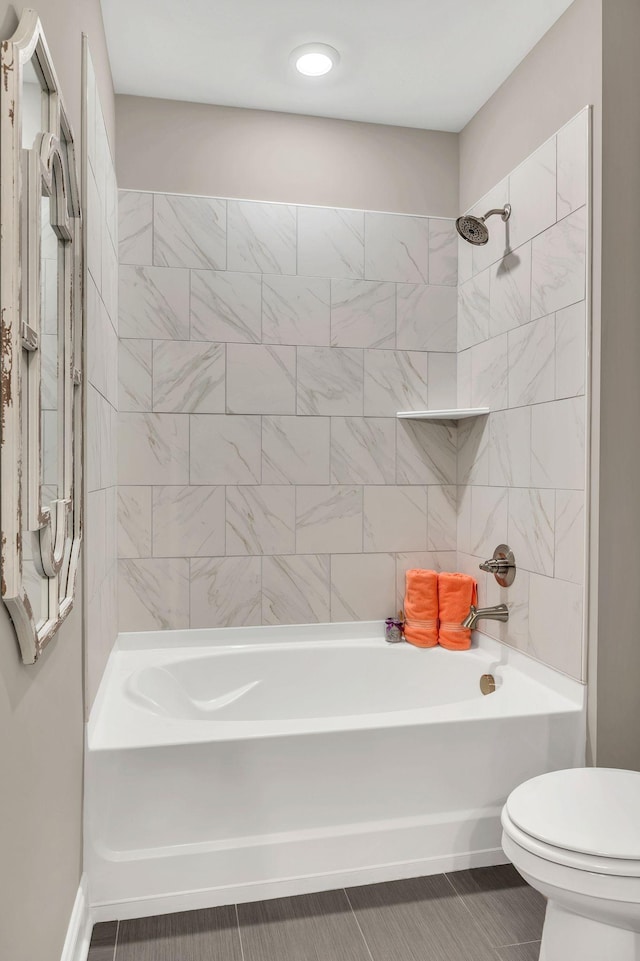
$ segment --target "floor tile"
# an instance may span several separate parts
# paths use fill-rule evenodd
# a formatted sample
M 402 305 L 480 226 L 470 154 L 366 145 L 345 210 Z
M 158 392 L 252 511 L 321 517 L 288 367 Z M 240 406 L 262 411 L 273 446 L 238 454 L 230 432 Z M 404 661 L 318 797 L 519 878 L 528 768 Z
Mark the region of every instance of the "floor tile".
M 242 961 L 235 905 L 211 909 L 177 913 L 120 922 L 116 961 Z
M 113 961 L 114 951 L 118 922 L 116 921 L 97 923 L 93 928 L 90 946 L 87 961 Z
M 501 948 L 498 955 L 499 961 L 539 961 L 540 943 L 539 941 L 528 942 L 528 943 Z
M 525 883 L 513 866 L 509 864 L 452 873 L 447 876 L 491 944 L 498 946 L 519 944 L 539 939 L 542 931 L 546 901 L 540 894 Z
M 244 961 L 371 961 L 370 957 L 347 899 L 343 891 L 331 891 L 288 898 L 238 905 Z
M 444 875 L 433 876 L 347 889 L 347 893 L 374 961 L 483 961 L 495 961 L 495 952 L 489 945 L 462 901 L 455 893 Z

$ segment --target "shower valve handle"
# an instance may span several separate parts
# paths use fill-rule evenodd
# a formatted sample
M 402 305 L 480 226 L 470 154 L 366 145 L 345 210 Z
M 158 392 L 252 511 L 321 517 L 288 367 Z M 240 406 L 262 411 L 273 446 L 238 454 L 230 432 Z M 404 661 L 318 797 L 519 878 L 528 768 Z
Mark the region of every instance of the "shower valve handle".
M 495 550 L 492 558 L 485 561 L 479 565 L 480 570 L 493 574 L 500 586 L 507 587 L 513 583 L 516 573 L 516 565 L 514 555 L 508 545 L 500 544 Z

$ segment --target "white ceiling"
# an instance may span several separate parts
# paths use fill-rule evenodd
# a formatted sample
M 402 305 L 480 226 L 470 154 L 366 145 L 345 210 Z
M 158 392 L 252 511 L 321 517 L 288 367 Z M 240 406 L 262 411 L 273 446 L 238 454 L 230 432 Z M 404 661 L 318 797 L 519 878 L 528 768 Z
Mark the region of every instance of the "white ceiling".
M 461 129 L 572 2 L 568 0 L 101 0 L 116 91 L 122 93 L 452 131 Z M 332 44 L 342 56 L 338 67 L 324 78 L 301 78 L 288 61 L 294 47 L 313 41 Z

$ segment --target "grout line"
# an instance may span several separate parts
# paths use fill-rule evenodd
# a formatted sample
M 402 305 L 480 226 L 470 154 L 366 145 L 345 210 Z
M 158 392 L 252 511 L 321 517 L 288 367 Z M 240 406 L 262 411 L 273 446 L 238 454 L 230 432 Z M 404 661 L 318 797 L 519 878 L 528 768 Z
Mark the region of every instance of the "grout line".
M 117 920 L 116 925 L 116 933 L 114 941 L 114 948 L 112 961 L 116 961 L 117 948 L 120 925 L 120 920 Z
M 374 961 L 373 956 L 355 911 L 354 910 L 352 905 L 348 894 L 347 889 L 342 889 L 359 931 L 368 954 L 372 961 Z
M 241 956 L 242 961 L 244 961 L 244 952 L 242 938 L 241 928 L 239 918 L 238 906 L 236 903 L 234 906 L 239 940 Z

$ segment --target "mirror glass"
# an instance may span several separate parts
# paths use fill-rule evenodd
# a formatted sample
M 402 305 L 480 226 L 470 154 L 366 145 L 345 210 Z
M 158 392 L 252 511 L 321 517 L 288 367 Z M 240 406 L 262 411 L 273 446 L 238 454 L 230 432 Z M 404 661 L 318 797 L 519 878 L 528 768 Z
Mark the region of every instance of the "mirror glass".
M 41 200 L 40 327 L 41 376 L 41 427 L 42 445 L 41 468 L 41 495 L 43 508 L 62 495 L 60 471 L 61 461 L 62 410 L 64 361 L 63 353 L 64 337 L 60 335 L 59 301 L 58 292 L 59 271 L 62 256 L 61 245 L 51 225 L 51 201 L 44 195 Z
M 37 134 L 47 129 L 46 118 L 43 114 L 46 109 L 46 99 L 43 93 L 42 85 L 36 71 L 33 60 L 30 60 L 23 68 L 22 103 L 22 147 L 30 150 Z

